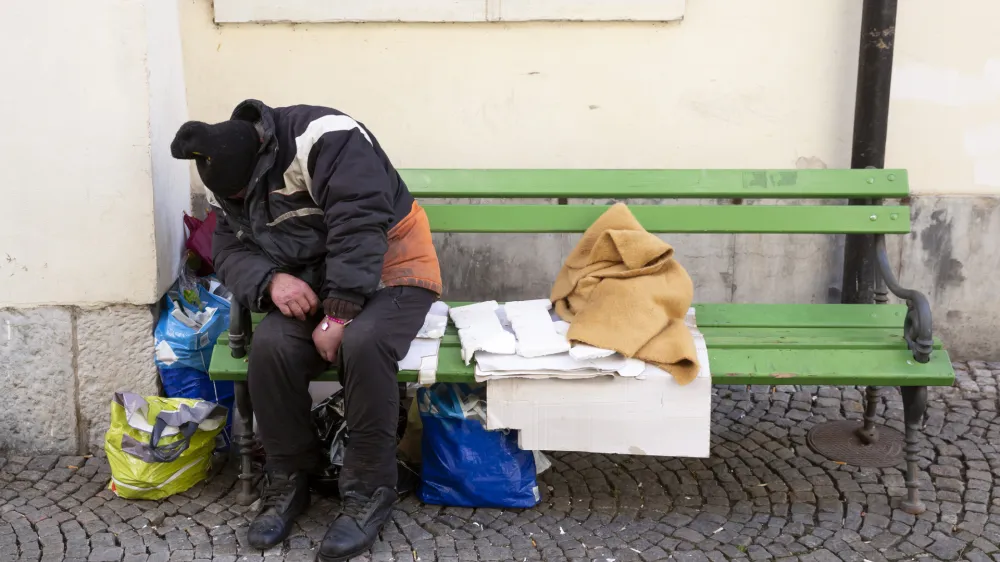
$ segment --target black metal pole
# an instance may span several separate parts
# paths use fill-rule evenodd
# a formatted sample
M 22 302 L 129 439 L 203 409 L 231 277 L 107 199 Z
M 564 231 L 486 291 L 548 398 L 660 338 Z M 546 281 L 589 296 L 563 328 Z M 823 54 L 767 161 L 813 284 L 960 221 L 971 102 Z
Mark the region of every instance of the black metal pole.
M 897 8 L 897 0 L 864 0 L 862 15 L 851 168 L 884 168 L 890 97 L 890 91 Z M 870 235 L 850 235 L 846 238 L 842 298 L 842 303 L 869 304 L 874 302 L 875 268 L 873 257 L 874 237 Z M 878 204 L 876 200 L 851 200 L 851 204 Z

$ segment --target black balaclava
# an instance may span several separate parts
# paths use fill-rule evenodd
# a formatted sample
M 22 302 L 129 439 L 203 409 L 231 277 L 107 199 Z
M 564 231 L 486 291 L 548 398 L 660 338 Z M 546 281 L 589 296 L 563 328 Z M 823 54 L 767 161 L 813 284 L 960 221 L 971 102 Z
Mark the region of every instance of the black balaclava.
M 171 154 L 178 159 L 195 160 L 199 174 L 206 187 L 219 197 L 228 198 L 235 196 L 247 187 L 256 164 L 260 143 L 260 138 L 252 122 L 240 120 L 230 120 L 211 125 L 195 121 L 189 121 L 180 127 L 171 145 Z

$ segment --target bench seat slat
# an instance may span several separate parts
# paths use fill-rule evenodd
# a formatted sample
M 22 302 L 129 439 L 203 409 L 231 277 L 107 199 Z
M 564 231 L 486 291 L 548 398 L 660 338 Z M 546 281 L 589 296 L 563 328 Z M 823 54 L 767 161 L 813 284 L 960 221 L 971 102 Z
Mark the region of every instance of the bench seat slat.
M 821 349 L 894 350 L 906 348 L 901 328 L 733 328 L 703 327 L 699 329 L 705 337 L 707 346 L 711 349 Z M 939 339 L 935 339 L 934 349 L 942 349 L 942 343 Z
M 699 327 L 706 336 L 714 384 L 800 384 L 934 386 L 947 386 L 953 384 L 954 374 L 949 357 L 938 342 L 931 362 L 923 365 L 915 363 L 900 336 L 905 307 L 896 305 L 814 305 L 707 304 L 696 306 Z M 441 382 L 470 382 L 474 379 L 472 367 L 464 365 L 460 357 L 457 336 L 452 327 L 442 342 L 437 380 Z M 247 359 L 235 359 L 229 354 L 227 333 L 222 335 L 214 352 L 210 371 L 214 380 L 246 380 Z M 416 372 L 402 372 L 399 380 L 406 382 L 416 381 Z M 327 372 L 319 380 L 336 380 L 335 372 Z M 258 322 L 261 315 L 253 315 Z
M 948 354 L 943 350 L 936 351 L 930 363 L 920 364 L 913 361 L 911 353 L 904 349 L 710 349 L 709 356 L 714 384 L 757 385 L 798 384 L 811 385 L 950 386 L 954 380 L 954 374 Z M 463 365 L 458 346 L 443 346 L 440 351 L 437 382 L 474 382 L 474 367 Z M 212 380 L 246 380 L 246 359 L 234 359 L 228 353 L 228 348 L 216 347 L 218 358 L 212 357 Z M 417 375 L 412 371 L 402 371 L 399 377 L 400 382 L 415 382 Z M 328 371 L 316 380 L 337 380 L 336 371 Z
M 822 198 L 838 199 L 899 198 L 908 196 L 908 178 L 905 170 L 609 170 L 552 169 L 532 170 L 503 169 L 402 169 L 400 173 L 412 193 L 419 198 L 645 198 L 661 199 L 676 198 L 742 198 L 746 199 L 793 198 L 803 199 Z
M 908 350 L 867 350 L 761 349 L 751 350 L 723 349 L 709 352 L 713 384 L 836 385 L 915 386 L 951 386 L 955 378 L 948 352 L 941 350 L 934 353 L 931 362 L 924 364 L 916 363 Z
M 835 206 L 827 205 L 805 206 L 773 205 L 634 205 L 629 208 L 646 230 L 657 233 L 746 233 L 817 234 L 860 234 L 883 233 L 904 234 L 910 232 L 910 216 L 908 206 Z M 424 206 L 429 217 L 432 231 L 440 233 L 578 233 L 584 231 L 609 209 L 608 205 L 553 205 L 429 204 Z
M 900 349 L 905 347 L 901 330 L 897 328 L 746 328 L 701 327 L 701 332 L 705 335 L 708 345 L 714 349 L 724 348 L 745 349 L 780 348 L 831 349 Z M 450 327 L 442 340 L 442 346 L 456 346 L 461 345 L 455 327 Z M 224 347 L 228 345 L 228 334 L 224 333 L 220 337 L 218 344 Z M 935 340 L 935 349 L 942 349 L 941 340 Z

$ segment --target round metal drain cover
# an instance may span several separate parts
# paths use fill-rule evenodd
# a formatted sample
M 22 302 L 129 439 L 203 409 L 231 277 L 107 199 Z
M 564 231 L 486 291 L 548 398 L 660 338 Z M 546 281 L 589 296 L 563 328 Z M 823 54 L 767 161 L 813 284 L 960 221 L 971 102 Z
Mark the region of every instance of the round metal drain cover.
M 834 461 L 841 462 L 854 466 L 880 468 L 895 467 L 904 460 L 903 452 L 905 444 L 904 435 L 898 431 L 884 426 L 877 426 L 878 439 L 876 443 L 865 445 L 856 433 L 864 424 L 856 421 L 844 420 L 827 422 L 814 426 L 807 435 L 807 443 L 813 451 Z

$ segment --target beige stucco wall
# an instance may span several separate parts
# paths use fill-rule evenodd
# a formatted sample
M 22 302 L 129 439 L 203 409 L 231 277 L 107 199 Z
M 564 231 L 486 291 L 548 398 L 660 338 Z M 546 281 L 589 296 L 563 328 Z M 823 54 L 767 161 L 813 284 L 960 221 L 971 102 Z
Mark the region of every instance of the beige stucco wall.
M 0 108 L 4 113 L 0 136 L 0 394 L 0 450 L 76 454 L 98 448 L 109 423 L 108 405 L 115 391 L 124 390 L 146 395 L 159 393 L 159 379 L 152 358 L 154 314 L 151 306 L 177 276 L 183 239 L 182 212 L 190 206 L 190 178 L 187 166 L 170 158 L 168 144 L 186 116 L 177 3 L 156 0 L 37 0 L 30 2 L 0 2 Z
M 30 2 L 5 2 L 0 5 L 0 73 L 4 78 L 0 98 L 5 118 L 0 134 L 0 187 L 3 215 L 0 225 L 0 307 L 58 304 L 91 306 L 112 303 L 155 303 L 165 285 L 176 276 L 183 233 L 169 222 L 181 225 L 181 211 L 187 207 L 189 178 L 186 167 L 159 159 L 155 167 L 152 152 L 162 152 L 163 140 L 157 129 L 175 129 L 186 115 L 175 7 L 169 3 L 123 0 L 42 0 Z M 168 61 L 177 71 L 166 77 L 161 61 Z M 173 11 L 174 27 L 157 28 Z
M 899 3 L 898 29 L 893 78 L 889 136 L 887 148 L 887 165 L 910 168 L 910 177 L 916 192 L 928 194 L 1000 194 L 1000 34 L 996 31 L 1000 16 L 1000 3 L 992 0 L 968 0 L 944 3 L 932 0 L 907 0 Z
M 271 104 L 312 103 L 333 105 L 368 123 L 402 167 L 793 167 L 804 164 L 849 165 L 860 9 L 857 1 L 803 2 L 799 0 L 690 0 L 683 22 L 664 24 L 633 23 L 441 24 L 268 24 L 214 25 L 210 0 L 180 0 L 189 109 L 193 118 L 222 120 L 239 99 L 255 96 Z M 908 0 L 900 6 L 896 67 L 900 85 L 893 107 L 888 165 L 911 168 L 914 189 L 924 194 L 1000 193 L 1000 175 L 990 163 L 1000 155 L 1000 36 L 990 28 L 1000 17 L 1000 4 L 989 0 L 970 0 L 944 9 L 935 0 Z

